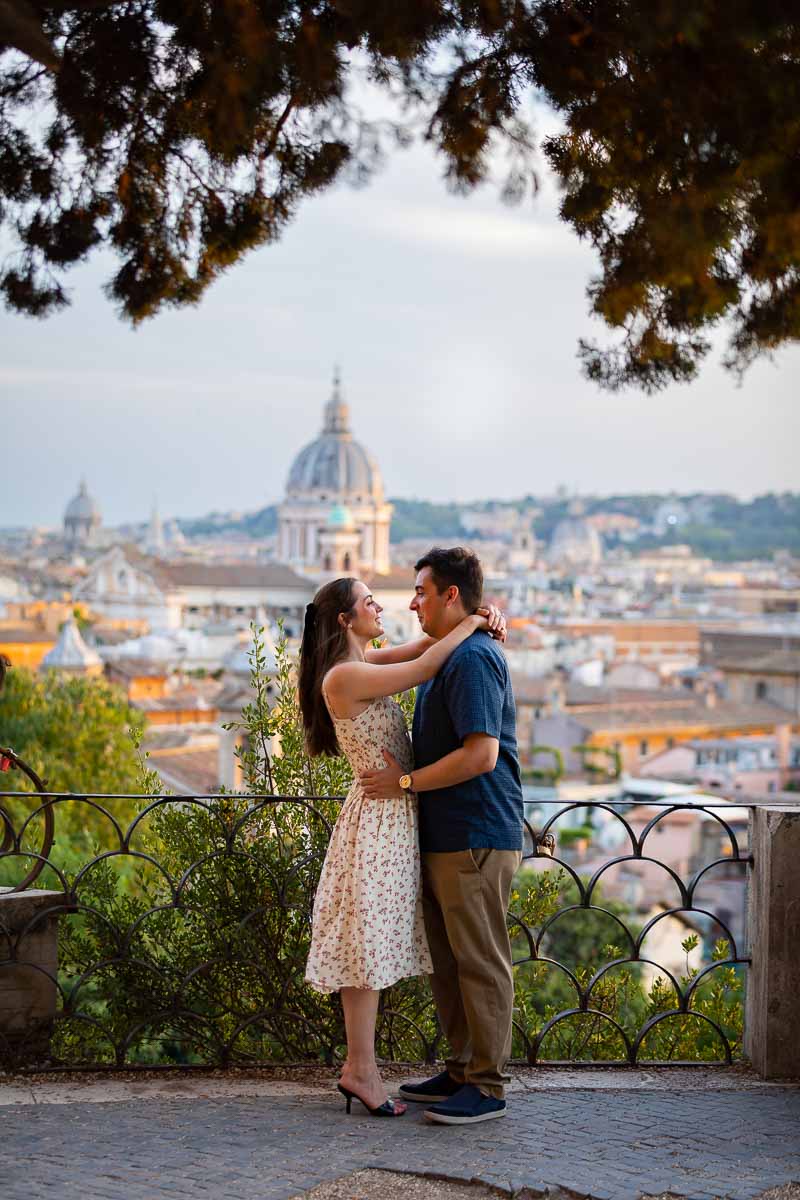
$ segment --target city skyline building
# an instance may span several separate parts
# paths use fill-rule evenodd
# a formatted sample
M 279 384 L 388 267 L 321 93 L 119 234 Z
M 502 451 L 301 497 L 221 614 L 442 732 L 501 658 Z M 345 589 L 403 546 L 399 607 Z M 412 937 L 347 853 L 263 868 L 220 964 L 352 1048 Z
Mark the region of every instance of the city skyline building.
M 315 575 L 330 575 L 371 573 L 386 574 L 390 568 L 389 539 L 393 506 L 386 502 L 380 469 L 371 454 L 353 437 L 350 425 L 350 411 L 342 396 L 340 375 L 337 368 L 334 373 L 331 397 L 325 406 L 322 432 L 299 452 L 290 468 L 284 501 L 279 505 L 277 558 L 294 568 Z
M 63 523 L 65 540 L 72 547 L 92 545 L 102 525 L 102 516 L 96 500 L 89 494 L 85 478 L 81 478 L 78 491 L 69 502 L 64 513 Z

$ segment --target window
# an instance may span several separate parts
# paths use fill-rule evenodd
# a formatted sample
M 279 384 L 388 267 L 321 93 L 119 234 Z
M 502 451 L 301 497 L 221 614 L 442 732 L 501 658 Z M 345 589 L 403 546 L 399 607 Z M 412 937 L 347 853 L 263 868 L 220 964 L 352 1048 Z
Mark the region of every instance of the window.
M 666 749 L 672 749 L 675 745 L 675 741 L 674 737 L 668 737 L 666 740 Z
M 765 699 L 767 695 L 768 686 L 765 680 L 760 680 L 756 682 L 755 693 L 757 699 Z
M 648 741 L 645 739 L 640 741 L 639 748 L 639 753 L 640 757 L 645 757 L 648 753 L 649 745 Z

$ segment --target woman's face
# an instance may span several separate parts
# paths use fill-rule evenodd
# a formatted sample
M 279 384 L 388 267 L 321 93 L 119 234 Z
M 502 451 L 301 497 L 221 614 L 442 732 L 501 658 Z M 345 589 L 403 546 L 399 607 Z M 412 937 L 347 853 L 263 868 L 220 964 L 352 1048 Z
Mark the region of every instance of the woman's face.
M 384 631 L 380 616 L 383 610 L 365 584 L 358 580 L 354 586 L 354 605 L 350 617 L 344 619 L 356 636 L 370 639 L 382 636 Z

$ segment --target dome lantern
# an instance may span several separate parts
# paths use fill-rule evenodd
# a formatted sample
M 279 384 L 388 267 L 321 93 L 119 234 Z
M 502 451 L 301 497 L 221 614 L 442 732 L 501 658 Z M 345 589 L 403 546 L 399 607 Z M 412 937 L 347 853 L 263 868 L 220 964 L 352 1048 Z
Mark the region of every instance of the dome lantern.
M 332 395 L 325 408 L 323 433 L 351 436 L 350 425 L 350 414 L 348 405 L 343 401 L 341 393 L 341 379 L 338 367 L 334 370 Z

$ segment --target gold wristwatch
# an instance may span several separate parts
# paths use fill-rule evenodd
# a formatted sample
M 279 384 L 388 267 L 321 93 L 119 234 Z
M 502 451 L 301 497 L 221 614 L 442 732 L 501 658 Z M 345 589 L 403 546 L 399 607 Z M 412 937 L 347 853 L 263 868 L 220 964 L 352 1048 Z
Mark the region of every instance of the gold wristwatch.
M 413 794 L 413 782 L 411 773 L 407 773 L 402 775 L 399 780 L 399 785 L 404 792 Z

